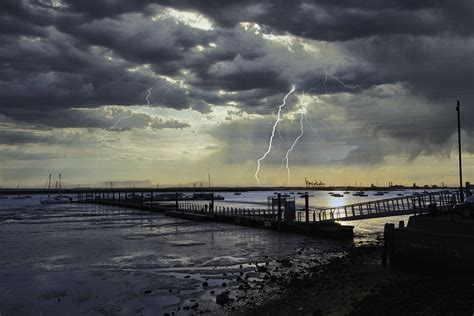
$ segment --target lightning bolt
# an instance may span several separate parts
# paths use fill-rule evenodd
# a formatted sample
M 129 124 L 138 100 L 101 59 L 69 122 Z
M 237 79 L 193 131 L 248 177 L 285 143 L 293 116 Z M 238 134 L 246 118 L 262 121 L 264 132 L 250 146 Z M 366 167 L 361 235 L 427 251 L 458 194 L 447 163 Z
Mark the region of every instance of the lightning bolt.
M 147 107 L 151 106 L 150 105 L 149 98 L 151 96 L 151 92 L 153 88 L 154 87 L 150 87 L 147 91 L 147 96 L 145 98 L 147 102 Z
M 278 107 L 277 119 L 274 124 L 272 129 L 272 133 L 269 142 L 267 150 L 262 157 L 257 160 L 257 168 L 255 174 L 255 179 L 257 180 L 259 187 L 260 185 L 260 180 L 258 176 L 258 174 L 260 170 L 261 161 L 265 159 L 271 150 L 272 149 L 272 145 L 273 139 L 275 135 L 275 131 L 277 127 L 282 120 L 281 116 L 281 112 L 282 108 L 286 105 L 286 100 L 289 96 L 291 94 L 295 91 L 295 87 L 296 86 L 292 85 L 292 89 L 284 96 L 282 104 Z
M 121 122 L 122 119 L 127 119 L 132 117 L 134 113 L 132 112 L 134 111 L 130 111 L 130 115 L 126 116 L 120 116 L 117 120 L 109 129 L 113 130 L 114 129 L 115 129 L 117 125 Z M 149 97 L 151 96 L 151 92 L 153 88 L 151 86 L 148 90 L 147 88 L 147 94 L 145 98 L 147 103 L 147 107 L 151 106 L 150 105 Z
M 126 116 L 120 116 L 117 120 L 109 129 L 110 130 L 114 130 L 116 127 L 121 121 L 123 119 L 131 118 L 133 115 L 133 111 L 130 111 L 130 115 Z M 96 169 L 98 172 L 98 170 L 100 166 L 100 157 L 98 145 L 98 142 L 96 142 L 95 150 L 96 154 Z M 151 95 L 152 88 L 151 86 L 148 90 L 147 88 L 147 94 L 145 98 L 147 103 L 147 107 L 151 106 L 150 105 L 149 98 Z M 96 171 L 96 182 L 98 181 L 97 178 L 97 174 L 99 174 Z
M 109 129 L 114 130 L 119 123 L 120 123 L 122 119 L 127 119 L 132 117 L 134 112 L 130 111 L 130 115 L 128 116 L 120 116 L 117 120 Z
M 291 186 L 290 179 L 291 181 L 291 175 L 289 165 L 289 155 L 291 151 L 292 151 L 299 140 L 303 135 L 304 133 L 303 119 L 305 116 L 306 112 L 306 108 L 304 108 L 300 113 L 300 133 L 295 139 L 291 146 L 288 150 L 285 158 L 286 162 L 287 176 L 287 180 L 288 186 Z
M 327 69 L 325 69 L 325 77 L 322 83 L 321 83 L 315 87 L 310 89 L 310 91 L 313 90 L 318 90 L 322 87 L 324 87 L 325 95 L 327 95 L 327 85 L 330 77 L 337 81 L 337 83 L 338 83 L 345 88 L 353 90 L 356 89 L 361 89 L 362 91 L 362 87 L 358 85 L 355 85 L 347 84 L 344 82 L 338 77 L 332 74 L 329 74 Z
M 99 168 L 100 162 L 100 157 L 98 149 L 98 142 L 96 142 L 95 150 L 96 152 L 96 165 L 97 163 L 96 167 Z
M 358 85 L 350 85 L 346 84 L 336 76 L 335 75 L 331 75 L 332 79 L 333 78 L 340 84 L 344 87 L 350 89 L 354 90 L 355 89 L 363 89 Z M 327 70 L 326 72 L 326 80 L 327 78 Z
M 294 141 L 290 147 L 287 151 L 286 155 L 282 160 L 280 167 L 280 171 L 283 167 L 283 165 L 285 165 L 287 172 L 287 182 L 290 187 L 291 184 L 291 175 L 289 165 L 289 155 L 291 151 L 292 151 L 299 140 L 303 135 L 304 133 L 304 129 L 303 118 L 305 118 L 311 128 L 314 130 L 311 125 L 308 121 L 306 114 L 307 114 L 307 105 L 304 101 L 304 90 L 303 93 L 303 105 L 300 111 L 299 110 L 300 116 L 300 134 L 296 137 Z

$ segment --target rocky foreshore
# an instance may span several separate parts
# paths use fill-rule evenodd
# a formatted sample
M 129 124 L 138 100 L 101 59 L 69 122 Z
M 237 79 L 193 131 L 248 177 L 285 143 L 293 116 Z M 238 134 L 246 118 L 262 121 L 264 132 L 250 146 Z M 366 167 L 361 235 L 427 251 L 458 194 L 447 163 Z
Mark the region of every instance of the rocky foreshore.
M 310 270 L 302 277 L 295 277 L 286 285 L 279 296 L 259 306 L 241 312 L 242 315 L 394 315 L 474 315 L 474 273 L 453 274 L 442 271 L 398 271 L 385 268 L 381 266 L 381 257 L 383 249 L 379 243 L 352 248 L 344 257 L 334 259 L 328 264 Z

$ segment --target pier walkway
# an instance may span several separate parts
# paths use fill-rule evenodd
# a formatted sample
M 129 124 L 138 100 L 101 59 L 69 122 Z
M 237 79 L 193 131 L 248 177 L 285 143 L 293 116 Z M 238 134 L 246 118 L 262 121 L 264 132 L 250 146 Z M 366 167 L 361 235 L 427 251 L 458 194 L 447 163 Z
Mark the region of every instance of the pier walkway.
M 266 207 L 245 207 L 216 206 L 213 193 L 208 194 L 208 199 L 196 200 L 183 199 L 182 195 L 175 193 L 174 199 L 159 200 L 152 193 L 142 192 L 130 194 L 112 191 L 89 195 L 78 195 L 79 202 L 103 204 L 159 212 L 163 212 L 168 216 L 184 218 L 200 221 L 211 221 L 226 222 L 244 225 L 257 226 L 308 234 L 319 234 L 333 236 L 343 236 L 352 235 L 352 226 L 338 225 L 338 221 L 362 220 L 372 218 L 401 215 L 418 214 L 443 211 L 451 208 L 454 202 L 452 191 L 444 191 L 371 201 L 328 208 L 309 208 L 309 195 L 305 195 L 305 207 L 299 209 L 289 208 L 286 199 L 279 195 L 274 198 L 274 202 Z M 459 197 L 455 195 L 458 202 Z
M 459 192 L 454 193 L 448 190 L 423 194 L 418 194 L 402 197 L 384 199 L 340 206 L 315 210 L 319 221 L 330 220 L 347 221 L 401 215 L 419 214 L 437 211 L 444 211 L 451 208 L 456 203 L 460 202 Z M 456 200 L 453 200 L 453 194 Z

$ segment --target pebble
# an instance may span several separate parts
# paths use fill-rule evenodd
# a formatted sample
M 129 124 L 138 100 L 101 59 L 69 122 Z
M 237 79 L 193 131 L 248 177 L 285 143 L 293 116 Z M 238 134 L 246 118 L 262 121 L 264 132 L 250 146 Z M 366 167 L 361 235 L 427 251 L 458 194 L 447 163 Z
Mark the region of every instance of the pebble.
M 216 299 L 216 303 L 220 305 L 224 305 L 228 303 L 230 299 L 229 298 L 228 294 L 224 293 L 217 295 Z

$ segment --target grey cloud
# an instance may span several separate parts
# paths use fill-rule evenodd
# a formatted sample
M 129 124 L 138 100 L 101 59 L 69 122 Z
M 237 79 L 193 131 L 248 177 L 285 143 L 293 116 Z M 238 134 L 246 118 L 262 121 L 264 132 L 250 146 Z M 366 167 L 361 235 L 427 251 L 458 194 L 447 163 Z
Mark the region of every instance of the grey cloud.
M 188 127 L 192 126 L 191 125 L 185 122 L 183 122 L 176 120 L 160 120 L 162 121 L 155 122 L 149 126 L 154 129 L 182 129 Z
M 474 5 L 468 1 L 328 1 L 185 1 L 117 1 L 112 5 L 106 0 L 63 0 L 64 7 L 49 6 L 46 1 L 24 0 L 4 0 L 0 6 L 0 113 L 14 120 L 49 127 L 111 128 L 117 118 L 83 114 L 79 109 L 97 109 L 104 105 L 136 105 L 145 103 L 144 92 L 153 86 L 152 105 L 180 109 L 192 109 L 209 114 L 212 105 L 224 105 L 232 102 L 240 109 L 250 113 L 269 114 L 281 101 L 291 84 L 295 83 L 300 91 L 319 96 L 332 106 L 321 120 L 327 126 L 320 131 L 328 142 L 358 147 L 347 155 L 347 161 L 362 162 L 370 158 L 379 161 L 396 151 L 384 148 L 389 144 L 414 157 L 450 148 L 450 138 L 455 130 L 454 111 L 455 99 L 461 99 L 464 117 L 463 125 L 468 135 L 472 135 L 474 126 L 468 118 L 474 115 L 472 88 L 474 69 L 473 19 Z M 150 17 L 166 7 L 199 12 L 216 23 L 211 31 L 200 30 L 168 18 L 152 22 Z M 316 40 L 316 52 L 306 52 L 295 44 L 290 51 L 264 40 L 262 35 L 243 30 L 238 22 L 255 22 L 261 25 L 261 32 L 272 35 L 295 35 L 307 40 Z M 223 128 L 213 136 L 225 142 L 237 137 L 247 148 L 247 154 L 259 151 L 267 135 L 259 129 L 249 127 L 241 137 L 225 133 Z M 143 115 L 135 115 L 117 129 L 124 130 L 135 128 L 185 128 L 187 122 L 155 121 Z M 40 141 L 34 134 L 3 135 L 17 142 Z M 343 116 L 350 126 L 340 127 L 326 119 L 331 115 Z M 384 91 L 384 86 L 403 85 L 405 93 Z M 185 85 L 173 84 L 156 76 L 165 75 L 185 82 Z M 329 43 L 342 56 L 333 56 L 322 48 Z M 238 153 L 230 151 L 237 156 L 229 155 L 224 159 L 240 159 Z M 237 133 L 233 125 L 226 125 L 230 132 Z M 287 110 L 294 109 L 294 102 L 290 100 Z M 469 139 L 466 148 L 471 151 L 472 145 Z M 330 73 L 326 81 L 325 68 Z M 255 139 L 255 145 L 246 144 Z M 139 69 L 147 64 L 149 69 Z M 126 70 L 139 67 L 137 71 Z

